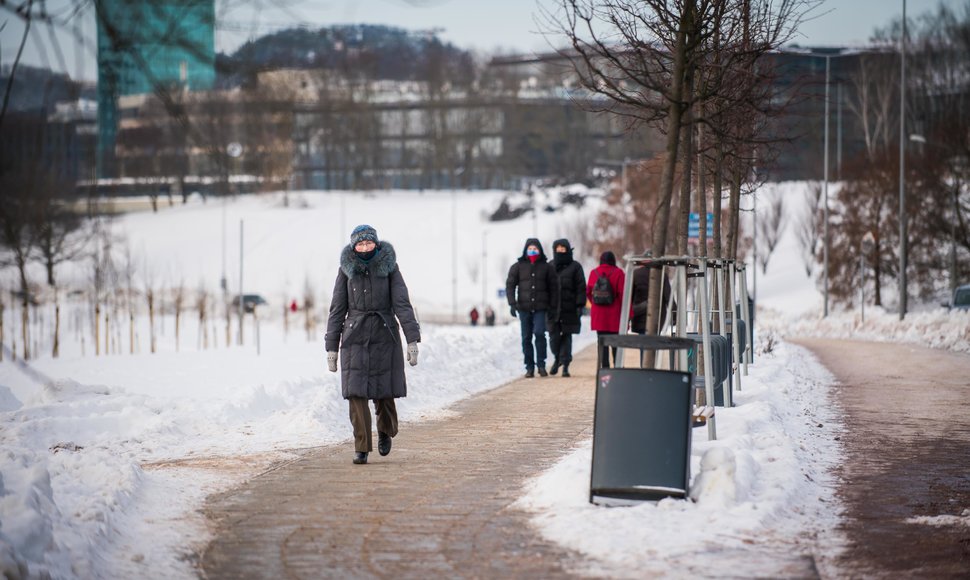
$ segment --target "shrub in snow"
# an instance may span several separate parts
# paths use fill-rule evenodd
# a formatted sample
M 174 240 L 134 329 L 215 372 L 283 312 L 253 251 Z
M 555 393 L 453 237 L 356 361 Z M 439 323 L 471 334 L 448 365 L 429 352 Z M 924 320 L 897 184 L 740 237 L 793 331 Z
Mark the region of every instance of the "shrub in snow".
M 735 456 L 732 450 L 726 447 L 715 447 L 705 452 L 700 463 L 700 473 L 696 476 L 689 493 L 690 499 L 705 505 L 709 504 L 721 507 L 727 507 L 732 505 L 736 502 L 737 494 L 737 484 L 735 479 L 736 469 L 736 463 Z

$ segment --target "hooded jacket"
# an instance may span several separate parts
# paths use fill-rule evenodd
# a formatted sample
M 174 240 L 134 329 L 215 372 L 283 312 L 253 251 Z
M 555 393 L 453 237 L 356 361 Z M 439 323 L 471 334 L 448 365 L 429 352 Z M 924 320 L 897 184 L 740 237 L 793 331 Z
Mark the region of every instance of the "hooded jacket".
M 559 319 L 560 289 L 559 277 L 545 255 L 539 239 L 531 238 L 525 241 L 521 257 L 510 267 L 506 283 L 507 298 L 509 305 L 519 311 L 528 312 L 546 311 L 550 320 Z M 529 245 L 535 245 L 539 250 L 539 255 L 534 264 L 527 255 L 526 251 Z
M 370 399 L 386 399 L 406 396 L 406 382 L 404 370 L 404 357 L 400 335 L 402 327 L 407 343 L 420 342 L 420 329 L 410 301 L 407 287 L 396 262 L 396 254 L 391 243 L 383 241 L 378 243 L 376 255 L 366 262 L 358 257 L 351 245 L 346 246 L 341 253 L 340 266 L 333 291 L 325 340 L 326 351 L 340 351 L 342 394 L 344 398 L 358 397 Z
M 572 248 L 567 239 L 558 239 L 553 244 L 553 250 L 557 246 L 562 245 L 569 249 L 565 254 L 560 254 L 553 251 L 553 265 L 559 277 L 560 283 L 560 307 L 559 322 L 564 332 L 577 334 L 581 331 L 580 312 L 586 305 L 586 295 L 585 288 L 586 280 L 583 267 L 573 259 Z

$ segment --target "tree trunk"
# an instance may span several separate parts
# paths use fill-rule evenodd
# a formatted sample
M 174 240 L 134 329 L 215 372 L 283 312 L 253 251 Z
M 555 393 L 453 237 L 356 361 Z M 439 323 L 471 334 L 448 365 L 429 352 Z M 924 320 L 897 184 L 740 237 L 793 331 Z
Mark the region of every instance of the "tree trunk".
M 53 340 L 52 358 L 58 358 L 59 354 L 59 342 L 60 320 L 60 309 L 59 304 L 55 304 L 55 320 Z
M 695 206 L 699 216 L 699 250 L 698 255 L 703 256 L 708 256 L 707 247 L 707 236 L 706 232 L 707 220 L 707 214 L 706 210 L 707 204 L 706 197 L 705 166 L 703 149 L 703 126 L 698 126 L 697 133 L 697 167 L 696 171 L 697 177 L 697 187 L 696 202 Z
M 737 256 L 739 233 L 739 206 L 742 180 L 741 159 L 735 159 L 732 168 L 730 188 L 729 211 L 729 225 L 727 255 L 729 259 L 737 260 Z
M 693 131 L 692 122 L 693 116 L 692 107 L 688 106 L 683 114 L 683 121 L 680 131 L 683 138 L 683 159 L 681 181 L 681 192 L 678 211 L 678 221 L 676 247 L 678 255 L 684 256 L 688 254 L 688 234 L 691 206 L 691 196 L 694 148 L 693 143 Z M 685 72 L 684 93 L 692 96 L 693 88 L 693 73 L 689 70 Z
M 684 86 L 684 71 L 687 63 L 686 46 L 687 27 L 691 19 L 688 9 L 681 16 L 673 59 L 670 106 L 667 118 L 667 140 L 666 149 L 667 157 L 662 169 L 660 194 L 653 224 L 653 237 L 652 252 L 654 257 L 661 257 L 665 255 L 673 189 L 673 179 L 677 161 L 681 123 L 683 111 L 681 100 Z M 659 333 L 659 309 L 661 289 L 661 270 L 656 268 L 650 268 L 646 329 L 646 333 L 655 335 Z M 645 361 L 648 366 L 653 366 L 653 356 L 647 356 Z
M 722 258 L 722 220 L 721 211 L 723 180 L 723 168 L 724 160 L 722 139 L 718 138 L 715 155 L 714 177 L 712 191 L 713 233 L 714 238 L 713 243 L 713 249 L 714 257 L 718 258 Z
M 152 290 L 147 291 L 147 301 L 149 310 L 150 332 L 150 351 L 153 355 L 156 351 L 156 341 L 154 319 L 154 295 Z
M 94 334 L 95 356 L 100 356 L 100 304 L 96 303 L 95 307 L 94 328 Z

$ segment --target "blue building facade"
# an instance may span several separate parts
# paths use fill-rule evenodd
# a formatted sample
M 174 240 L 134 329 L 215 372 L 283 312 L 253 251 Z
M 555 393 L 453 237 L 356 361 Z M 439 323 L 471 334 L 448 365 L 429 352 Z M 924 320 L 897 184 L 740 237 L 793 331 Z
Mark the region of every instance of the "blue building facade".
M 215 82 L 214 28 L 215 18 L 214 0 L 103 0 L 97 4 L 98 80 L 98 177 L 114 176 L 114 153 L 119 121 L 117 101 L 121 96 L 159 92 L 163 90 L 209 90 Z

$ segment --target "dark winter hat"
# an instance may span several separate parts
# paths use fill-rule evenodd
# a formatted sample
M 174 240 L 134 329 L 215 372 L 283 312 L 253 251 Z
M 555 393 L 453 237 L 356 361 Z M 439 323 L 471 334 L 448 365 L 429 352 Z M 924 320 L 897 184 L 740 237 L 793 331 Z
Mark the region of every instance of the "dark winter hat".
M 604 251 L 601 255 L 600 264 L 608 264 L 616 267 L 616 259 L 614 253 L 611 251 Z
M 567 251 L 571 251 L 573 249 L 569 243 L 568 239 L 562 238 L 564 239 L 558 239 L 553 242 L 553 250 L 560 246 L 565 247 Z
M 371 225 L 362 224 L 354 228 L 351 235 L 351 245 L 355 245 L 362 241 L 368 240 L 377 243 L 378 239 L 376 230 Z

